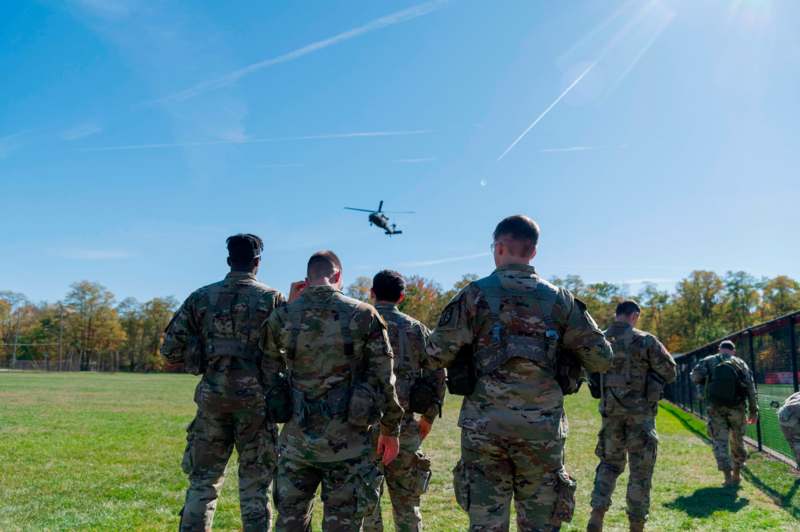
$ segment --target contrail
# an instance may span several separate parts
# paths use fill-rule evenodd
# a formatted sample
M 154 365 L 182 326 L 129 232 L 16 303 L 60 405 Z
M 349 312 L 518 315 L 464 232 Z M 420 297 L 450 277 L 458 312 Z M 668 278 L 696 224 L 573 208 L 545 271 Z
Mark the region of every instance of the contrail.
M 527 134 L 534 127 L 572 90 L 595 66 L 597 62 L 593 62 L 554 100 L 537 118 L 536 118 L 498 158 L 497 161 L 502 160 Z
M 170 101 L 184 101 L 205 92 L 216 90 L 236 83 L 242 78 L 260 70 L 282 63 L 289 62 L 309 54 L 371 32 L 397 24 L 409 21 L 436 11 L 445 5 L 450 0 L 436 0 L 410 7 L 373 20 L 363 25 L 322 40 L 317 41 L 276 57 L 253 63 L 214 79 L 204 81 L 186 89 L 158 99 L 149 103 L 162 103 Z
M 158 149 L 226 145 L 232 145 L 264 143 L 298 141 L 377 137 L 402 136 L 427 134 L 433 132 L 430 130 L 402 130 L 398 131 L 376 131 L 313 135 L 286 137 L 264 138 L 258 138 L 242 140 L 226 140 L 171 143 L 157 143 L 98 147 L 81 149 L 80 151 L 91 152 Z
M 598 149 L 593 146 L 571 146 L 573 147 L 555 148 L 547 148 L 539 150 L 542 153 L 566 153 L 570 152 L 591 151 Z
M 416 267 L 436 265 L 467 260 L 489 256 L 489 251 L 475 254 L 462 256 L 450 257 L 438 259 L 418 261 L 402 263 L 399 265 L 402 267 Z

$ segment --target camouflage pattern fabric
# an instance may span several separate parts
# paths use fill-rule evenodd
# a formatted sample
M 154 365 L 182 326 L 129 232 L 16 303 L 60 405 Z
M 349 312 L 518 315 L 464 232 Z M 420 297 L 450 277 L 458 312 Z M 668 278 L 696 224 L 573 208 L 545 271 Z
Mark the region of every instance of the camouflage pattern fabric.
M 380 497 L 380 487 L 383 477 L 372 455 L 331 462 L 308 461 L 282 455 L 279 460 L 278 473 L 276 478 L 275 501 L 278 512 L 276 530 L 280 532 L 310 532 L 314 497 L 318 487 L 322 486 L 321 495 L 323 506 L 323 530 L 333 532 L 356 532 L 360 530 L 364 516 L 372 512 Z
M 509 530 L 510 504 L 513 496 L 517 518 L 517 529 L 527 531 L 549 530 L 561 525 L 552 519 L 557 497 L 558 474 L 563 469 L 564 439 L 538 442 L 499 436 L 463 429 L 461 437 L 462 456 L 454 470 L 454 489 L 458 504 L 469 514 L 471 531 L 505 531 Z
M 733 355 L 719 353 L 702 359 L 691 372 L 691 377 L 694 383 L 706 386 L 716 364 L 723 360 L 731 360 L 739 371 L 747 398 L 747 409 L 744 401 L 740 406 L 731 407 L 708 405 L 708 418 L 707 425 L 719 471 L 730 471 L 733 467 L 742 468 L 746 461 L 747 453 L 744 441 L 746 414 L 748 409 L 751 416 L 757 414 L 758 410 L 757 394 L 753 378 L 748 365 L 741 359 Z
M 421 530 L 420 491 L 425 486 L 424 477 L 429 475 L 430 465 L 419 450 L 421 443 L 418 424 L 413 414 L 407 414 L 404 419 L 400 437 L 401 448 L 398 457 L 388 466 L 383 469 L 391 502 L 396 531 L 409 532 Z M 445 389 L 445 375 L 442 369 L 433 371 L 422 369 L 421 361 L 426 357 L 425 348 L 430 331 L 422 323 L 399 311 L 396 305 L 377 303 L 376 308 L 387 323 L 390 342 L 394 353 L 394 371 L 397 379 L 396 386 L 399 400 L 404 409 L 409 412 L 409 393 L 415 378 L 421 374 L 436 384 L 439 400 L 443 402 Z M 377 505 L 375 511 L 365 518 L 364 530 L 368 532 L 383 530 L 381 507 Z M 432 424 L 438 414 L 438 407 L 433 407 L 423 415 Z M 405 338 L 400 338 L 400 334 L 405 334 Z
M 262 530 L 269 527 L 270 515 L 267 491 L 276 466 L 275 426 L 265 420 L 264 388 L 258 347 L 259 325 L 284 301 L 280 293 L 258 282 L 251 273 L 231 272 L 223 281 L 200 289 L 191 294 L 177 312 L 168 326 L 161 352 L 170 363 L 184 363 L 199 350 L 204 356 L 206 369 L 195 391 L 197 414 L 187 432 L 187 445 L 182 465 L 191 480 L 180 525 L 183 530 L 211 529 L 218 494 L 224 479 L 225 467 L 234 445 L 239 453 L 239 485 L 242 520 L 245 530 Z
M 512 357 L 492 372 L 481 376 L 472 394 L 464 398 L 459 420 L 462 431 L 462 470 L 487 473 L 480 479 L 479 504 L 467 504 L 472 530 L 502 530 L 506 523 L 512 496 L 518 496 L 517 506 L 532 505 L 518 514 L 521 530 L 536 530 L 551 526 L 550 516 L 543 508 L 548 504 L 553 512 L 558 484 L 552 480 L 563 466 L 561 452 L 568 428 L 563 406 L 563 394 L 555 378 L 553 367 L 520 357 Z M 582 304 L 566 290 L 557 288 L 538 277 L 533 267 L 526 265 L 512 265 L 497 269 L 491 276 L 493 285 L 499 287 L 499 311 L 495 313 L 477 281 L 468 285 L 447 305 L 430 339 L 426 364 L 430 367 L 448 367 L 462 346 L 473 345 L 490 357 L 508 347 L 496 332 L 500 328 L 510 335 L 543 337 L 550 326 L 556 330 L 559 338 L 557 348 L 571 351 L 589 372 L 605 372 L 611 364 L 612 352 L 610 346 Z M 484 437 L 497 444 L 487 446 L 485 452 L 471 444 L 479 437 Z M 529 494 L 528 485 L 533 486 L 536 501 L 529 503 L 521 498 L 522 493 Z M 542 315 L 540 301 L 552 301 L 550 315 Z M 480 499 L 484 492 L 492 497 L 492 504 Z M 498 469 L 486 469 L 485 464 L 496 464 Z M 492 517 L 486 515 L 486 509 L 491 507 Z M 544 458 L 530 458 L 544 452 Z
M 795 454 L 796 462 L 800 465 L 800 391 L 788 397 L 778 412 L 779 423 L 787 441 Z
M 599 409 L 602 417 L 602 424 L 595 453 L 601 459 L 596 471 L 591 503 L 593 509 L 608 510 L 617 479 L 630 459 L 630 473 L 627 490 L 627 511 L 632 520 L 645 521 L 649 514 L 652 477 L 656 461 L 658 440 L 655 424 L 658 402 L 647 387 L 656 386 L 659 395 L 662 387 L 650 378 L 651 373 L 657 375 L 662 383 L 672 383 L 677 375 L 675 360 L 655 336 L 634 328 L 629 324 L 617 321 L 604 333 L 615 351 L 611 369 L 601 377 L 602 393 Z
M 330 399 L 353 385 L 353 357 L 360 362 L 361 373 L 356 380 L 374 391 L 376 404 L 382 413 L 378 429 L 384 435 L 399 436 L 403 410 L 398 401 L 392 368 L 393 356 L 384 321 L 372 306 L 345 296 L 339 291 L 327 286 L 313 286 L 306 289 L 298 300 L 273 312 L 265 324 L 261 340 L 264 374 L 273 376 L 288 371 L 294 395 L 303 399 L 296 402 L 292 419 L 284 425 L 280 437 L 280 459 L 276 503 L 279 515 L 278 530 L 302 530 L 317 486 L 322 482 L 326 519 L 326 530 L 356 530 L 362 525 L 356 509 L 361 516 L 372 511 L 377 500 L 382 479 L 368 467 L 374 455 L 370 427 L 358 428 L 349 423 L 346 414 L 333 412 Z M 375 499 L 369 507 L 363 502 L 354 506 L 353 489 L 344 490 L 354 482 L 371 494 L 374 481 Z M 347 353 L 345 327 L 351 339 L 352 353 Z M 299 328 L 293 332 L 293 318 L 299 317 Z M 291 345 L 295 345 L 294 360 L 289 359 Z

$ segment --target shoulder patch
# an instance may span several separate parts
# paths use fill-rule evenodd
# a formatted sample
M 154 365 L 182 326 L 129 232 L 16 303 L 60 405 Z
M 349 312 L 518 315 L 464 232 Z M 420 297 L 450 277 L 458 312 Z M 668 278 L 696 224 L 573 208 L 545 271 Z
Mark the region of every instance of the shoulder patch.
M 455 309 L 456 302 L 452 302 L 446 306 L 441 315 L 437 326 L 444 326 L 450 323 L 453 317 Z

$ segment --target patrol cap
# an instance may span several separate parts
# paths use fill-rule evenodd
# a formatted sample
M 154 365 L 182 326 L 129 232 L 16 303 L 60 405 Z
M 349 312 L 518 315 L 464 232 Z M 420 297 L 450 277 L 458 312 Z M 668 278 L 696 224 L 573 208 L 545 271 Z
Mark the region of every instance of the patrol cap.
M 231 236 L 226 239 L 226 243 L 229 255 L 232 261 L 238 263 L 246 263 L 260 257 L 263 251 L 263 240 L 256 235 L 252 234 L 239 233 Z
M 735 345 L 732 341 L 728 340 L 727 340 L 720 342 L 719 349 L 722 349 L 735 350 Z

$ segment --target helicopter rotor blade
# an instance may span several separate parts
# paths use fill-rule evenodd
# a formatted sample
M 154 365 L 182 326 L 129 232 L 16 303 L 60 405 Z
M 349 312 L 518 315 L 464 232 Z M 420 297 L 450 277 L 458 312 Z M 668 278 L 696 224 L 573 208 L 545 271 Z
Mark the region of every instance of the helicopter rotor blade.
M 415 214 L 415 211 L 383 211 L 383 213 L 388 214 Z
M 379 207 L 377 211 L 378 213 L 382 212 L 382 208 L 384 201 L 382 200 L 380 200 L 379 205 Z
M 375 211 L 371 209 L 365 209 L 348 207 L 344 207 L 345 210 L 350 210 L 355 211 L 372 213 L 377 211 Z

